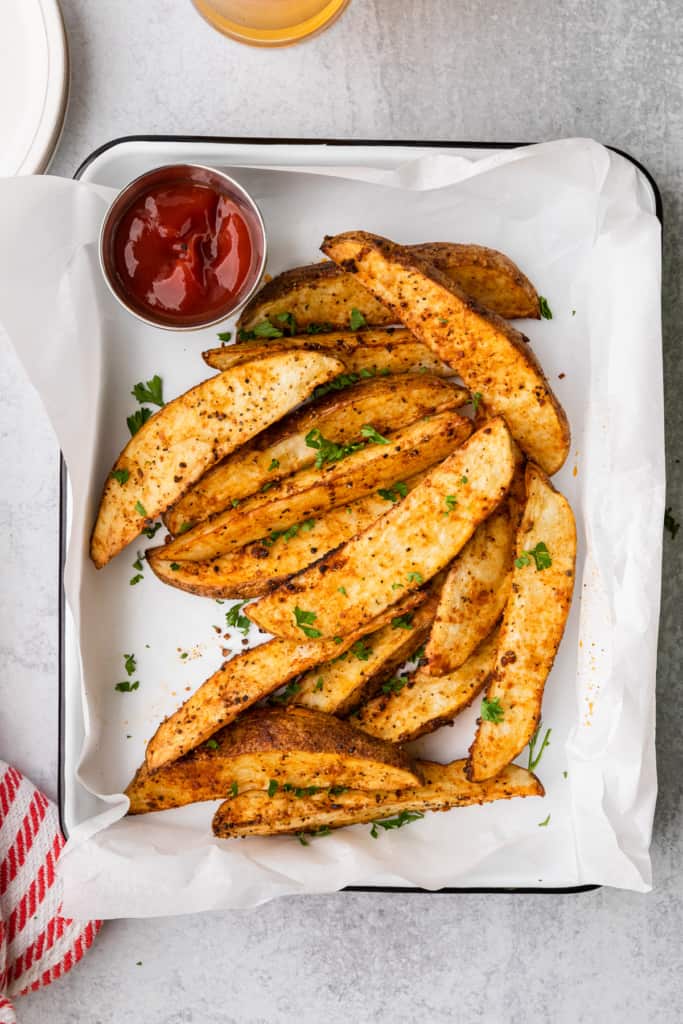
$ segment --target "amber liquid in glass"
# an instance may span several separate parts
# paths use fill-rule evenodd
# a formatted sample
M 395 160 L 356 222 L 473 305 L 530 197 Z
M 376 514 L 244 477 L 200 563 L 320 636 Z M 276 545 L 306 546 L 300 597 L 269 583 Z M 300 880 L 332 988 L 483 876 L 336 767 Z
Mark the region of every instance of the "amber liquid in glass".
M 351 0 L 193 0 L 194 6 L 212 26 L 235 40 L 257 46 L 283 46 L 298 42 L 328 27 L 342 12 Z

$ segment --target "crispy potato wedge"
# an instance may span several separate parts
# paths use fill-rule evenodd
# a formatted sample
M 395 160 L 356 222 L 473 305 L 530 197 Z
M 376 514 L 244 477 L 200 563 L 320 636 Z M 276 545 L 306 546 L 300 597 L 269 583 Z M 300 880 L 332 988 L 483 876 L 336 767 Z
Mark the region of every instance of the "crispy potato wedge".
M 243 310 L 237 326 L 246 331 L 268 318 L 278 327 L 277 315 L 288 313 L 293 315 L 299 328 L 330 323 L 340 327 L 348 326 L 352 310 L 359 309 L 368 324 L 378 325 L 396 322 L 391 312 L 365 289 L 360 281 L 331 263 L 323 262 L 286 271 L 278 275 L 260 289 Z M 524 317 L 539 318 L 539 297 L 530 282 L 510 259 L 499 252 L 482 246 L 447 243 L 427 243 L 407 247 L 408 251 L 430 263 L 477 302 L 506 318 Z
M 214 598 L 232 597 L 243 598 L 262 596 L 368 526 L 387 510 L 389 499 L 375 493 L 356 500 L 347 505 L 331 509 L 315 519 L 310 519 L 287 530 L 276 533 L 212 560 L 175 562 L 166 558 L 166 546 L 148 548 L 145 553 L 151 569 L 162 582 L 198 596 Z M 406 493 L 410 491 L 425 474 L 418 474 L 405 482 Z M 394 500 L 400 500 L 399 492 L 391 491 Z
M 101 568 L 141 532 L 146 522 L 163 512 L 212 465 L 299 404 L 318 386 L 338 375 L 344 367 L 339 361 L 321 353 L 290 352 L 243 364 L 203 382 L 167 404 L 146 422 L 124 448 L 106 482 L 91 540 L 91 557 L 96 567 Z
M 441 595 L 430 637 L 426 647 L 426 672 L 438 676 L 453 672 L 463 664 L 487 636 L 501 616 L 509 595 L 512 570 L 514 534 L 509 505 L 508 500 L 481 524 L 450 567 Z
M 271 694 L 299 674 L 318 664 L 343 653 L 361 636 L 386 624 L 388 614 L 364 625 L 363 629 L 340 640 L 323 642 L 302 638 L 296 641 L 275 639 L 242 652 L 226 662 L 191 695 L 178 710 L 162 722 L 147 745 L 146 764 L 151 772 L 179 758 L 204 742 L 259 700 Z M 406 614 L 422 602 L 422 594 L 408 594 L 401 604 Z
M 313 833 L 322 828 L 332 828 L 384 820 L 405 811 L 446 811 L 453 808 L 517 797 L 544 796 L 544 789 L 537 777 L 525 769 L 515 765 L 506 766 L 498 777 L 482 783 L 471 783 L 466 776 L 464 759 L 444 765 L 423 761 L 416 762 L 416 766 L 424 777 L 423 785 L 390 792 L 366 792 L 351 790 L 341 793 L 328 791 L 299 797 L 295 793 L 279 791 L 271 798 L 259 791 L 246 792 L 228 800 L 219 807 L 213 819 L 213 831 L 216 836 L 229 838 L 252 835 L 267 835 L 293 833 Z
M 166 546 L 165 560 L 203 560 L 219 556 L 255 540 L 318 516 L 325 511 L 405 479 L 443 459 L 461 444 L 471 433 L 471 423 L 452 410 L 414 423 L 391 433 L 387 443 L 373 443 L 341 460 L 324 465 L 321 469 L 305 469 L 275 484 L 266 492 L 247 497 L 237 508 L 229 508 L 177 537 Z
M 506 495 L 515 466 L 510 434 L 501 418 L 489 422 L 421 481 L 401 503 L 393 506 L 372 526 L 246 609 L 245 614 L 265 630 L 279 636 L 293 638 L 301 634 L 301 621 L 324 637 L 346 634 L 395 603 L 399 593 L 392 585 L 405 582 L 406 591 L 415 589 L 438 573 L 459 552 L 481 521 L 488 517 Z
M 206 363 L 216 369 L 225 370 L 244 361 L 259 358 L 272 353 L 300 349 L 329 352 L 344 363 L 346 373 L 355 375 L 418 372 L 426 372 L 445 377 L 453 376 L 456 372 L 436 356 L 430 349 L 404 328 L 390 328 L 378 330 L 368 329 L 355 332 L 346 331 L 294 336 L 272 341 L 249 341 L 207 350 L 202 354 Z
M 426 374 L 404 375 L 398 377 L 370 379 L 328 395 L 321 400 L 295 412 L 260 435 L 207 472 L 165 516 L 165 524 L 174 535 L 269 485 L 314 463 L 317 451 L 306 444 L 306 435 L 315 427 L 326 437 L 340 444 L 362 441 L 361 428 L 370 423 L 382 434 L 408 424 L 428 414 L 460 407 L 469 401 L 469 392 L 441 378 Z
M 478 781 L 494 776 L 524 748 L 539 724 L 543 691 L 565 628 L 573 592 L 576 549 L 576 529 L 573 513 L 566 499 L 553 488 L 545 474 L 536 465 L 526 467 L 527 500 L 516 542 L 516 558 L 513 569 L 511 593 L 503 616 L 495 665 L 486 693 L 487 706 L 495 705 L 490 715 L 496 721 L 479 719 L 477 734 L 470 750 L 469 771 L 471 779 Z
M 513 436 L 525 453 L 551 475 L 563 465 L 569 450 L 570 434 L 567 418 L 524 337 L 505 320 L 476 303 L 442 273 L 394 242 L 365 232 L 357 231 L 326 238 L 321 249 L 343 268 L 356 274 L 357 280 L 393 311 L 394 315 L 441 358 L 453 367 L 471 391 L 481 395 L 492 413 L 504 417 Z
M 482 690 L 495 663 L 497 647 L 497 631 L 494 631 L 460 667 L 448 675 L 436 676 L 428 674 L 422 666 L 411 677 L 407 677 L 403 688 L 387 695 L 380 694 L 362 706 L 353 718 L 354 723 L 369 734 L 395 742 L 412 740 L 451 722 Z
M 126 790 L 130 802 L 129 815 L 180 806 L 188 803 L 226 797 L 235 783 L 238 790 L 267 789 L 272 782 L 300 787 L 317 786 L 348 786 L 358 790 L 417 786 L 422 779 L 410 758 L 401 748 L 367 736 L 348 723 L 308 709 L 255 708 L 232 725 L 220 731 L 211 746 L 204 745 L 181 760 L 151 773 L 146 763 L 138 771 Z
M 364 700 L 368 699 L 413 654 L 426 638 L 433 621 L 439 595 L 425 592 L 423 602 L 398 629 L 389 624 L 357 641 L 343 654 L 305 673 L 297 682 L 297 687 L 290 700 L 291 704 L 342 716 L 350 713 Z

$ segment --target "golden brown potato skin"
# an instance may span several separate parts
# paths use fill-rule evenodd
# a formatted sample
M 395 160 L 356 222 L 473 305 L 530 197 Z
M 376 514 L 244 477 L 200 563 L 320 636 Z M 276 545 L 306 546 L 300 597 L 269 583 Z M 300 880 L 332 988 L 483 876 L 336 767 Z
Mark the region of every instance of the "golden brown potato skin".
M 417 588 L 437 574 L 463 547 L 480 522 L 487 518 L 505 496 L 511 481 L 515 465 L 510 435 L 502 419 L 491 420 L 434 469 L 399 503 L 393 506 L 375 524 L 246 609 L 245 613 L 262 628 L 278 636 L 294 638 L 301 633 L 296 610 L 315 614 L 311 622 L 322 638 L 343 635 L 394 604 L 398 594 Z
M 503 318 L 479 305 L 441 272 L 392 241 L 366 232 L 353 231 L 325 239 L 321 249 L 344 269 L 356 274 L 359 281 L 392 310 L 393 314 L 439 357 L 454 368 L 471 392 L 479 394 L 492 414 L 504 417 L 513 436 L 530 460 L 535 461 L 550 475 L 563 465 L 569 450 L 570 434 L 567 418 L 524 337 Z
M 238 323 L 239 328 L 249 330 L 264 319 L 271 318 L 277 327 L 277 314 L 291 313 L 301 329 L 314 324 L 328 324 L 347 328 L 352 309 L 359 309 L 368 324 L 381 325 L 396 322 L 391 312 L 365 289 L 360 282 L 331 263 L 324 262 L 291 269 L 278 275 L 260 289 L 243 310 Z M 438 242 L 407 246 L 409 251 L 434 266 L 477 302 L 506 318 L 539 318 L 539 298 L 531 283 L 513 262 L 501 252 L 481 246 Z
M 462 407 L 469 401 L 468 391 L 440 377 L 429 374 L 405 374 L 394 377 L 383 377 L 365 380 L 339 391 L 335 391 L 287 416 L 212 468 L 165 514 L 164 521 L 170 532 L 176 534 L 245 498 L 314 463 L 317 451 L 306 444 L 306 437 L 311 429 L 317 428 L 327 438 L 340 444 L 362 441 L 361 428 L 371 423 L 381 435 L 443 410 Z
M 341 785 L 363 789 L 417 785 L 422 779 L 410 758 L 400 747 L 367 736 L 346 722 L 308 709 L 255 708 L 241 716 L 239 720 L 216 734 L 211 747 L 205 744 L 182 759 L 152 772 L 143 764 L 125 791 L 131 801 L 128 813 L 135 814 L 181 806 L 188 803 L 226 797 L 235 782 L 239 791 L 268 788 L 270 780 L 300 786 L 324 786 Z
M 470 782 L 466 776 L 464 759 L 445 765 L 424 761 L 416 762 L 416 768 L 423 777 L 423 785 L 395 791 L 367 792 L 352 790 L 342 793 L 323 792 L 309 796 L 299 796 L 286 792 L 277 792 L 271 799 L 261 792 L 247 792 L 228 800 L 220 806 L 213 819 L 214 834 L 225 839 L 241 836 L 315 832 L 319 828 L 334 828 L 386 819 L 404 811 L 445 811 L 453 808 L 517 797 L 544 796 L 543 786 L 531 772 L 515 765 L 506 766 L 498 777 L 479 784 Z
M 505 609 L 499 636 L 496 661 L 486 693 L 486 701 L 499 701 L 503 716 L 501 721 L 479 720 L 477 733 L 470 750 L 469 775 L 475 782 L 494 776 L 524 748 L 539 725 L 544 688 L 563 634 L 572 599 L 576 551 L 576 528 L 573 514 L 567 500 L 555 490 L 545 474 L 536 465 L 526 467 L 527 500 L 516 541 L 516 561 L 513 569 L 511 594 Z M 519 557 L 533 549 L 540 542 L 546 545 L 552 561 L 549 567 L 539 570 L 531 557 L 521 566 Z
M 202 354 L 205 362 L 215 369 L 224 370 L 247 360 L 262 358 L 266 355 L 296 349 L 327 352 L 342 361 L 347 373 L 380 375 L 425 372 L 449 378 L 456 372 L 436 356 L 430 349 L 404 328 L 392 327 L 387 329 L 365 329 L 354 332 L 346 331 L 299 335 L 268 341 L 254 340 L 207 350 Z
M 276 354 L 258 362 L 247 362 L 205 381 L 168 403 L 146 422 L 128 442 L 107 478 L 91 540 L 90 553 L 96 567 L 101 568 L 141 532 L 146 522 L 161 514 L 212 465 L 299 404 L 319 385 L 338 375 L 343 369 L 343 364 L 326 354 L 295 352 Z M 112 476 L 114 472 L 129 474 L 123 483 Z

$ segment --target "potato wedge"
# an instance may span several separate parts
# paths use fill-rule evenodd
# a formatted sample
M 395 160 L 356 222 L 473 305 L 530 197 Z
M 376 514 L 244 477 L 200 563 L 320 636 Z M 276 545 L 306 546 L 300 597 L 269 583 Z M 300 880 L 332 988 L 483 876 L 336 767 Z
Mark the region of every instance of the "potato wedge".
M 395 603 L 402 590 L 391 589 L 395 583 L 405 584 L 406 590 L 415 589 L 438 573 L 460 551 L 480 522 L 487 518 L 505 496 L 515 468 L 510 433 L 501 418 L 490 421 L 450 457 L 431 471 L 400 504 L 394 505 L 377 522 L 274 591 L 246 608 L 245 612 L 255 623 L 275 635 L 291 638 L 301 635 L 301 624 L 314 629 L 322 637 L 344 635 Z
M 505 609 L 500 632 L 496 662 L 486 693 L 487 720 L 480 719 L 476 736 L 470 749 L 469 774 L 477 782 L 494 776 L 524 748 L 539 724 L 544 687 L 563 634 L 572 599 L 576 550 L 576 529 L 573 513 L 566 499 L 553 488 L 545 474 L 536 465 L 526 467 L 527 500 L 516 542 L 516 558 L 513 570 L 511 594 Z
M 354 724 L 370 734 L 394 742 L 412 740 L 451 722 L 483 689 L 495 663 L 497 647 L 497 631 L 494 631 L 460 667 L 450 674 L 441 676 L 429 675 L 422 666 L 410 677 L 406 677 L 404 687 L 396 692 L 378 695 L 362 706 L 353 718 Z
M 354 332 L 346 331 L 294 336 L 271 341 L 249 341 L 207 350 L 202 354 L 206 363 L 216 369 L 225 370 L 244 361 L 259 358 L 269 354 L 299 349 L 329 352 L 344 363 L 346 374 L 354 374 L 361 379 L 360 374 L 396 374 L 410 372 L 426 372 L 445 377 L 453 376 L 456 372 L 436 356 L 430 349 L 403 327 L 377 330 L 369 329 Z
M 288 313 L 294 317 L 299 328 L 329 323 L 341 327 L 348 326 L 352 310 L 356 308 L 363 314 L 367 323 L 377 325 L 395 322 L 391 312 L 362 286 L 362 282 L 330 263 L 324 262 L 285 271 L 278 275 L 260 289 L 243 310 L 238 325 L 242 330 L 248 330 L 270 317 L 274 325 L 279 326 L 277 315 Z M 477 302 L 504 317 L 539 317 L 539 297 L 530 282 L 510 259 L 499 252 L 482 246 L 447 243 L 428 243 L 406 247 L 408 251 L 429 262 Z
M 175 562 L 166 558 L 166 546 L 148 548 L 145 553 L 151 569 L 162 582 L 202 597 L 219 598 L 227 597 L 242 598 L 262 596 L 368 526 L 387 510 L 390 500 L 400 500 L 400 492 L 393 490 L 390 497 L 381 497 L 377 493 L 365 496 L 346 505 L 328 510 L 317 518 L 307 520 L 284 531 L 277 532 L 212 560 Z M 424 474 L 418 474 L 405 482 L 406 494 L 414 487 Z
M 320 713 L 304 709 L 255 708 L 241 717 L 239 721 L 219 732 L 210 746 L 204 745 L 181 760 L 151 773 L 146 763 L 138 771 L 126 790 L 130 802 L 129 815 L 225 797 L 235 784 L 239 791 L 256 789 L 265 790 L 273 783 L 304 787 L 350 786 L 357 790 L 416 786 L 422 780 L 410 758 L 401 748 L 367 736 L 348 723 Z
M 340 444 L 362 441 L 361 428 L 370 423 L 382 434 L 408 424 L 428 414 L 460 407 L 469 401 L 468 392 L 441 378 L 427 374 L 405 375 L 397 377 L 369 379 L 340 391 L 335 391 L 315 403 L 298 410 L 260 435 L 207 472 L 167 513 L 164 520 L 171 533 L 176 534 L 226 508 L 266 486 L 314 463 L 317 451 L 306 444 L 306 435 L 315 427 L 326 437 Z
M 489 634 L 501 616 L 509 595 L 512 570 L 514 534 L 508 500 L 481 524 L 450 567 L 441 595 L 427 647 L 425 672 L 437 677 L 452 672 L 462 665 Z
M 321 249 L 343 268 L 356 274 L 357 280 L 393 311 L 394 315 L 443 360 L 453 366 L 471 392 L 480 394 L 492 413 L 504 417 L 513 436 L 525 453 L 551 475 L 563 465 L 569 450 L 570 434 L 567 418 L 524 337 L 502 318 L 478 305 L 445 275 L 395 243 L 375 235 L 358 231 L 326 238 Z
M 388 616 L 379 617 L 355 633 L 336 641 L 320 642 L 314 639 L 293 641 L 275 639 L 242 652 L 226 662 L 191 695 L 178 710 L 162 722 L 147 745 L 146 764 L 151 772 L 179 758 L 204 742 L 259 700 L 271 694 L 299 674 L 346 651 L 360 637 L 386 624 Z M 422 601 L 422 594 L 408 594 L 403 600 L 403 611 L 409 612 Z
M 321 469 L 305 469 L 275 484 L 265 493 L 260 493 L 246 499 L 236 508 L 229 508 L 177 537 L 166 546 L 165 560 L 203 560 L 219 556 L 276 531 L 285 530 L 336 507 L 405 479 L 443 459 L 461 444 L 471 433 L 471 423 L 453 411 L 441 413 L 390 433 L 387 443 L 371 443 L 340 461 L 324 465 Z
M 291 704 L 342 716 L 349 714 L 363 701 L 371 697 L 418 648 L 426 638 L 433 621 L 439 594 L 425 592 L 423 602 L 403 624 L 408 628 L 396 628 L 389 624 L 357 641 L 343 654 L 307 672 L 299 679 L 290 700 Z
M 326 354 L 296 351 L 242 364 L 203 382 L 167 404 L 144 424 L 124 448 L 106 482 L 91 540 L 91 557 L 97 568 L 101 568 L 140 533 L 146 522 L 162 513 L 212 465 L 299 404 L 319 385 L 338 375 L 344 365 Z
M 305 834 L 324 829 L 385 820 L 403 812 L 447 811 L 453 808 L 517 797 L 544 796 L 544 789 L 537 777 L 525 769 L 515 765 L 506 766 L 498 777 L 482 783 L 471 783 L 466 776 L 464 759 L 444 765 L 423 761 L 416 762 L 416 766 L 424 777 L 423 785 L 390 792 L 366 792 L 351 790 L 341 793 L 328 791 L 305 796 L 279 791 L 272 798 L 256 790 L 238 795 L 222 804 L 213 818 L 213 831 L 216 836 L 229 838 L 252 835 L 267 835 L 297 833 L 305 840 Z

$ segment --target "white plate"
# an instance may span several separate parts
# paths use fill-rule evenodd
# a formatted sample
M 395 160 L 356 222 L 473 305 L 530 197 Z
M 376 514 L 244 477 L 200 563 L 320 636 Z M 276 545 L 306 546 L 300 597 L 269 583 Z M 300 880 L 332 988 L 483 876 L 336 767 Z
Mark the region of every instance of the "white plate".
M 59 140 L 64 119 L 68 92 L 68 54 L 63 22 L 57 0 L 3 0 L 0 17 L 0 176 L 41 173 L 46 170 Z

